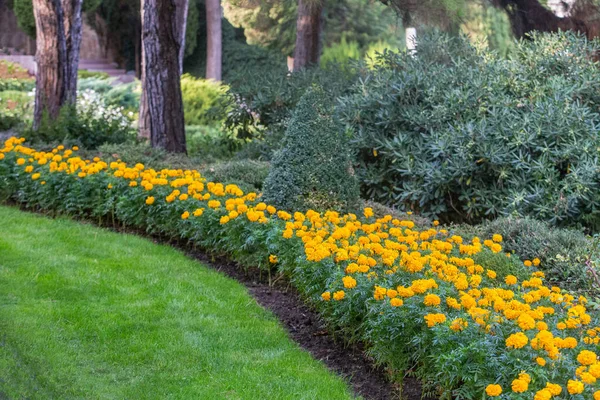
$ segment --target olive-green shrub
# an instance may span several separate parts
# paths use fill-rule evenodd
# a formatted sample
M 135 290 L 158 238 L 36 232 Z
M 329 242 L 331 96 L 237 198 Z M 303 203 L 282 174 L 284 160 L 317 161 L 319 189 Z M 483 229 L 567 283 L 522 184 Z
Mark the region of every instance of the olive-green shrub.
M 354 143 L 360 166 L 357 170 L 365 196 L 380 202 L 418 211 L 425 215 L 455 222 L 476 222 L 482 219 L 505 215 L 534 216 L 556 225 L 584 225 L 594 229 L 600 228 L 600 170 L 599 166 L 600 86 L 598 65 L 592 56 L 600 50 L 600 45 L 574 33 L 536 35 L 517 44 L 508 59 L 474 46 L 465 38 L 436 35 L 420 37 L 415 55 L 387 52 L 354 86 L 353 94 L 340 100 L 340 113 L 354 132 Z
M 264 185 L 264 196 L 266 201 L 279 208 L 290 210 L 304 210 L 308 209 L 323 210 L 329 209 L 346 210 L 356 207 L 358 200 L 358 185 L 352 169 L 346 133 L 340 125 L 333 117 L 333 105 L 325 92 L 319 88 L 310 88 L 301 99 L 295 111 L 285 135 L 282 149 L 277 152 L 273 160 L 271 169 Z
M 181 88 L 183 100 L 185 121 L 186 125 L 219 125 L 225 119 L 227 107 L 227 99 L 224 95 L 227 89 L 227 87 L 217 82 L 199 78 L 195 78 L 188 74 L 184 74 L 181 79 Z
M 507 217 L 493 220 L 474 226 L 460 226 L 454 229 L 455 233 L 476 235 L 485 238 L 497 233 L 503 235 L 503 244 L 506 251 L 516 254 L 521 260 L 532 260 L 539 257 L 541 263 L 539 268 L 545 272 L 548 280 L 553 284 L 574 290 L 589 290 L 595 285 L 585 263 L 592 254 L 591 242 L 583 232 L 576 230 L 551 227 L 548 223 L 529 218 L 521 218 Z

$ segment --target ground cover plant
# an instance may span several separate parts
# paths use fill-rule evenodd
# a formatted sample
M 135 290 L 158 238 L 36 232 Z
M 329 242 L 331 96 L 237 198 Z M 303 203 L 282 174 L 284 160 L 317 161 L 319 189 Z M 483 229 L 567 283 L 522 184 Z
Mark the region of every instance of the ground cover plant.
M 258 398 L 301 399 L 329 398 L 348 399 L 353 398 L 346 384 L 290 341 L 274 317 L 257 305 L 241 285 L 187 258 L 177 251 L 134 236 L 115 233 L 63 219 L 54 220 L 22 212 L 14 208 L 0 207 L 0 219 L 6 228 L 0 237 L 0 398 L 103 398 L 254 399 Z
M 353 214 L 284 211 L 264 203 L 258 193 L 245 193 L 236 186 L 206 181 L 197 171 L 166 169 L 157 171 L 140 164 L 129 166 L 119 161 L 83 160 L 71 149 L 60 147 L 48 152 L 38 152 L 14 138 L 7 141 L 0 153 L 0 181 L 6 195 L 29 207 L 119 223 L 182 239 L 211 250 L 225 253 L 241 263 L 287 274 L 293 283 L 333 326 L 338 327 L 349 340 L 364 340 L 377 362 L 387 365 L 399 380 L 409 370 L 420 378 L 429 390 L 442 398 L 470 399 L 495 398 L 510 400 L 563 398 L 571 400 L 600 399 L 600 363 L 597 358 L 600 328 L 598 312 L 588 308 L 586 298 L 544 283 L 545 275 L 538 267 L 541 261 L 537 258 L 522 260 L 515 255 L 504 254 L 502 235 L 485 238 L 456 236 L 437 226 L 419 228 L 411 221 L 385 216 L 375 219 L 372 209 L 366 207 L 361 215 Z

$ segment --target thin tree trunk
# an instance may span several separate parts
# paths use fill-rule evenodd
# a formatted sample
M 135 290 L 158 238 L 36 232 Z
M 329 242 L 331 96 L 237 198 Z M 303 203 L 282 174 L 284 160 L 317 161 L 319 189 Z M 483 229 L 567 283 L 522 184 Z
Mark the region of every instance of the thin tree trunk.
M 298 0 L 298 6 L 297 29 L 293 71 L 297 71 L 308 66 L 318 64 L 320 59 L 321 43 L 322 14 L 323 10 L 322 1 L 312 0 Z
M 146 96 L 145 81 L 146 81 L 145 64 L 145 55 L 143 39 L 141 38 L 141 74 L 140 72 L 141 78 L 142 91 L 140 99 L 140 106 L 138 122 L 138 137 L 142 139 L 150 140 L 151 135 L 150 128 L 150 122 L 148 108 L 148 104 Z M 141 8 L 140 10 L 141 20 L 142 22 L 144 19 L 144 0 L 141 0 L 140 4 Z M 143 25 L 142 27 L 142 33 L 143 31 Z
M 176 0 L 178 26 L 179 30 L 180 44 L 179 58 L 180 68 L 180 74 L 183 74 L 183 62 L 185 54 L 185 42 L 186 34 L 187 20 L 189 5 L 189 0 Z
M 63 105 L 76 103 L 77 74 L 82 27 L 81 14 L 82 0 L 33 0 L 34 15 L 36 23 L 36 59 L 37 63 L 36 82 L 36 92 L 33 128 L 38 129 L 44 115 L 53 120 L 57 118 Z
M 150 140 L 152 146 L 165 149 L 170 152 L 186 153 L 186 147 L 183 108 L 180 81 L 180 64 L 179 59 L 180 37 L 177 25 L 176 6 L 175 0 L 143 0 L 142 38 L 144 57 L 144 76 L 143 87 L 147 104 L 147 111 L 149 116 Z
M 206 78 L 218 81 L 222 81 L 222 14 L 220 0 L 206 0 L 207 35 L 207 55 Z

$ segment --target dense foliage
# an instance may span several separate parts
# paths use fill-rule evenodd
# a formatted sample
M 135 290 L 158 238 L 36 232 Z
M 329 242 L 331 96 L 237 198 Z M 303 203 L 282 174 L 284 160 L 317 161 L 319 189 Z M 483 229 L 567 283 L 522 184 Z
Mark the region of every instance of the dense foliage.
M 280 68 L 253 72 L 245 76 L 244 80 L 232 84 L 229 93 L 235 103 L 225 122 L 227 129 L 241 138 L 248 138 L 263 139 L 260 143 L 263 157 L 269 158 L 281 145 L 283 136 L 289 124 L 293 113 L 298 103 L 308 88 L 314 85 L 321 88 L 332 97 L 342 95 L 349 92 L 350 87 L 357 77 L 357 70 L 350 65 L 328 64 L 325 68 L 306 69 L 290 74 L 284 66 Z
M 531 215 L 558 225 L 581 224 L 596 228 L 600 227 L 600 194 L 598 165 L 600 84 L 597 65 L 592 56 L 600 49 L 598 44 L 572 34 L 537 35 L 517 45 L 508 59 L 472 45 L 464 38 L 435 35 L 420 38 L 416 55 L 386 52 L 375 68 L 356 83 L 353 94 L 341 100 L 341 115 L 355 131 L 354 141 L 360 165 L 358 169 L 365 195 L 382 202 L 419 211 L 426 215 L 441 217 L 445 220 L 472 221 L 508 214 Z
M 181 88 L 183 100 L 185 121 L 186 125 L 220 125 L 226 117 L 228 103 L 225 95 L 227 87 L 217 82 L 203 79 L 197 79 L 188 74 L 184 74 L 181 79 Z
M 285 135 L 282 148 L 276 153 L 270 170 L 264 185 L 264 200 L 280 209 L 304 211 L 308 209 L 323 210 L 331 209 L 347 210 L 356 208 L 359 196 L 358 183 L 352 169 L 347 136 L 342 127 L 333 117 L 333 102 L 321 88 L 311 88 L 302 97 L 295 111 Z
M 369 207 L 361 215 L 314 211 L 287 213 L 267 204 L 255 193 L 244 193 L 237 186 L 208 182 L 196 171 L 168 169 L 157 171 L 140 164 L 129 166 L 122 162 L 84 161 L 72 150 L 60 146 L 48 152 L 38 152 L 22 145 L 22 139 L 9 139 L 0 151 L 0 186 L 14 199 L 29 207 L 110 221 L 185 240 L 211 250 L 225 252 L 237 261 L 269 270 L 276 269 L 289 275 L 293 284 L 320 310 L 328 322 L 368 344 L 372 355 L 399 376 L 409 368 L 439 397 L 462 399 L 500 398 L 506 400 L 520 400 L 526 398 L 548 399 L 558 396 L 572 400 L 599 398 L 600 363 L 596 354 L 600 328 L 599 312 L 586 308 L 587 299 L 544 284 L 544 273 L 535 267 L 542 262 L 538 259 L 521 261 L 517 257 L 504 254 L 500 234 L 488 239 L 453 237 L 443 228 L 416 228 L 414 222 L 386 216 L 376 219 Z M 478 264 L 473 257 L 489 260 L 487 264 Z

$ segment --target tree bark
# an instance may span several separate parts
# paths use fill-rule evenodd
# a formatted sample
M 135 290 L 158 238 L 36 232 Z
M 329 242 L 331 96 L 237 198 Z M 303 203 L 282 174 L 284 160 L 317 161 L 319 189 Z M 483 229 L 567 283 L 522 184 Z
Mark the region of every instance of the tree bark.
M 145 66 L 145 53 L 143 40 L 140 35 L 141 58 L 140 67 L 141 70 L 140 75 L 142 90 L 140 100 L 140 107 L 138 121 L 138 137 L 142 139 L 150 140 L 151 135 L 150 128 L 150 123 L 146 93 L 145 83 L 146 79 Z M 140 0 L 140 12 L 141 20 L 144 21 L 144 0 Z
M 142 36 L 144 58 L 143 63 L 143 86 L 147 107 L 151 145 L 171 152 L 186 153 L 186 146 L 182 97 L 180 83 L 180 37 L 177 25 L 176 4 L 175 0 L 143 0 L 143 11 Z
M 321 45 L 322 16 L 323 8 L 321 0 L 298 0 L 298 6 L 297 29 L 294 57 L 294 71 L 297 71 L 308 66 L 318 64 L 320 59 Z
M 218 81 L 222 81 L 222 14 L 220 0 L 206 0 L 207 35 L 207 55 L 206 78 Z
M 50 120 L 54 120 L 59 116 L 62 105 L 72 105 L 76 103 L 77 76 L 82 30 L 81 12 L 82 0 L 33 0 L 34 15 L 36 23 L 36 59 L 37 63 L 36 82 L 36 91 L 33 126 L 35 130 L 40 126 L 43 116 L 47 115 Z

